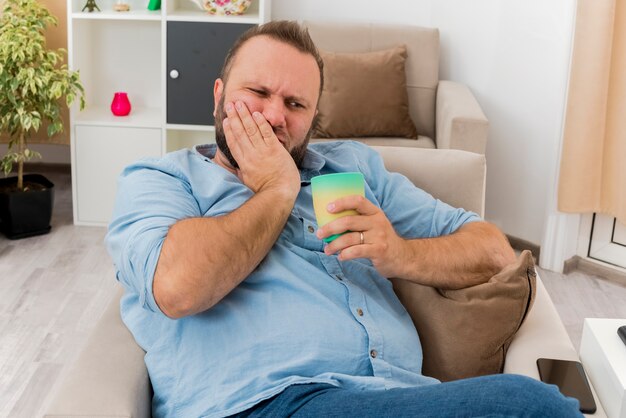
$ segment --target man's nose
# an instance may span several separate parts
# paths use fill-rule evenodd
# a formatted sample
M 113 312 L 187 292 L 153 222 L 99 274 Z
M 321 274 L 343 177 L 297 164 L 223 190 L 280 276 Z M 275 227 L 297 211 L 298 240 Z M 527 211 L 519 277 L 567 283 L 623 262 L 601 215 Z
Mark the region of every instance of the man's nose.
M 273 98 L 265 103 L 262 114 L 270 124 L 274 128 L 284 128 L 286 124 L 285 113 L 286 110 L 283 102 L 277 98 L 275 99 Z

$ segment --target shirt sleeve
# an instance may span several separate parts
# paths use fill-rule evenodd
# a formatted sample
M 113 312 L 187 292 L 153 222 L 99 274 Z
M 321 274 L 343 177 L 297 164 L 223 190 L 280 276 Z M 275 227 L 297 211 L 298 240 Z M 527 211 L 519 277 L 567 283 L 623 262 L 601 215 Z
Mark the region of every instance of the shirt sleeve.
M 481 220 L 478 214 L 459 208 L 455 208 L 444 202 L 435 198 L 423 190 L 418 188 L 404 175 L 387 171 L 380 155 L 367 146 L 365 151 L 366 157 L 359 160 L 366 162 L 361 168 L 369 187 L 383 210 L 399 235 L 407 239 L 436 237 L 453 233 L 464 224 Z
M 142 307 L 153 312 L 162 313 L 155 301 L 152 288 L 154 274 L 164 240 L 171 226 L 180 219 L 201 216 L 199 206 L 192 193 L 190 184 L 183 172 L 165 159 L 158 160 L 146 159 L 127 167 L 120 176 L 114 212 L 105 241 L 108 251 L 112 258 L 117 270 L 117 278 L 128 290 L 137 294 Z

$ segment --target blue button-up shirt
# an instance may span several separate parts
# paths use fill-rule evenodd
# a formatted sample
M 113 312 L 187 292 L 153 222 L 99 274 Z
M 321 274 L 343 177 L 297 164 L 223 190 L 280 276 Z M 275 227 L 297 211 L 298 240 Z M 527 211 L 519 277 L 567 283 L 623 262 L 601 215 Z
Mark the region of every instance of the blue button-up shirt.
M 340 262 L 336 256 L 323 254 L 324 243 L 316 237 L 317 226 L 312 206 L 310 178 L 320 174 L 358 171 L 364 173 L 366 198 L 384 210 L 398 234 L 406 238 L 433 237 L 452 233 L 466 222 L 478 220 L 477 214 L 453 208 L 418 189 L 404 176 L 387 172 L 379 155 L 368 147 L 355 141 L 310 144 L 301 169 L 301 190 L 282 233 L 262 262 L 244 281 L 217 304 L 205 312 L 176 320 L 166 318 L 155 302 L 152 290 L 153 277 L 160 251 L 169 227 L 182 218 L 226 215 L 243 204 L 254 194 L 236 176 L 211 161 L 216 149 L 214 144 L 168 154 L 160 159 L 146 159 L 129 166 L 121 175 L 115 209 L 106 241 L 117 270 L 117 278 L 127 289 L 121 303 L 121 316 L 137 342 L 146 352 L 145 360 L 154 390 L 153 409 L 154 416 L 218 417 L 237 413 L 279 393 L 289 385 L 316 382 L 352 388 L 383 389 L 438 383 L 435 379 L 421 375 L 422 353 L 419 338 L 410 318 L 393 291 L 391 283 L 377 272 L 368 259 Z

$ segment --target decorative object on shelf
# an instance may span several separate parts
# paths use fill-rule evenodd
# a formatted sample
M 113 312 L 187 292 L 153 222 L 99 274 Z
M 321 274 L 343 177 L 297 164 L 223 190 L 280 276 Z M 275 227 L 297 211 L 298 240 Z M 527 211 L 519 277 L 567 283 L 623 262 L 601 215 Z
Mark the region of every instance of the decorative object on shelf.
M 111 104 L 111 109 L 112 113 L 116 116 L 126 116 L 130 113 L 131 109 L 131 104 L 128 98 L 127 93 L 123 92 L 115 92 L 113 100 Z
M 130 10 L 130 5 L 123 0 L 117 0 L 113 8 L 114 8 L 115 11 L 120 12 L 125 12 Z
M 0 160 L 0 167 L 6 176 L 13 170 L 13 164 L 17 164 L 17 176 L 3 179 L 0 185 L 0 229 L 7 237 L 14 239 L 47 233 L 50 229 L 50 222 L 53 203 L 53 184 L 40 175 L 24 175 L 24 162 L 41 155 L 27 148 L 27 139 L 37 132 L 43 123 L 47 123 L 47 135 L 51 136 L 64 131 L 61 113 L 62 107 L 70 105 L 76 98 L 80 98 L 80 109 L 84 108 L 84 89 L 80 82 L 78 72 L 69 70 L 66 65 L 60 64 L 64 61 L 63 50 L 47 50 L 44 32 L 49 25 L 56 25 L 57 19 L 37 0 L 6 0 L 3 11 L 0 15 L 0 101 L 0 134 L 6 134 L 9 140 L 7 152 Z
M 192 0 L 211 15 L 241 15 L 245 13 L 253 0 Z
M 150 0 L 147 8 L 152 11 L 159 10 L 161 7 L 161 0 Z
M 84 13 L 85 9 L 88 9 L 88 12 L 92 12 L 97 9 L 99 11 L 101 11 L 94 0 L 87 0 L 86 4 L 85 5 L 82 10 Z

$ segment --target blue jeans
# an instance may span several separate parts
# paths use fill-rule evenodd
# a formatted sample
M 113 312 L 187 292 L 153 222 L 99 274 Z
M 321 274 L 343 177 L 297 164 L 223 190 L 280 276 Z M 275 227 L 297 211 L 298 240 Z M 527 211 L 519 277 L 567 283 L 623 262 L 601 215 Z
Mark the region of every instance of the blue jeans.
M 577 400 L 562 396 L 556 386 L 546 384 L 524 376 L 505 374 L 479 377 L 420 387 L 362 391 L 341 388 L 326 384 L 307 384 L 291 386 L 278 395 L 263 402 L 248 410 L 235 416 L 239 418 L 248 417 L 296 417 L 300 418 L 317 417 L 360 417 L 390 418 L 407 417 L 543 417 L 557 418 L 581 417 Z

